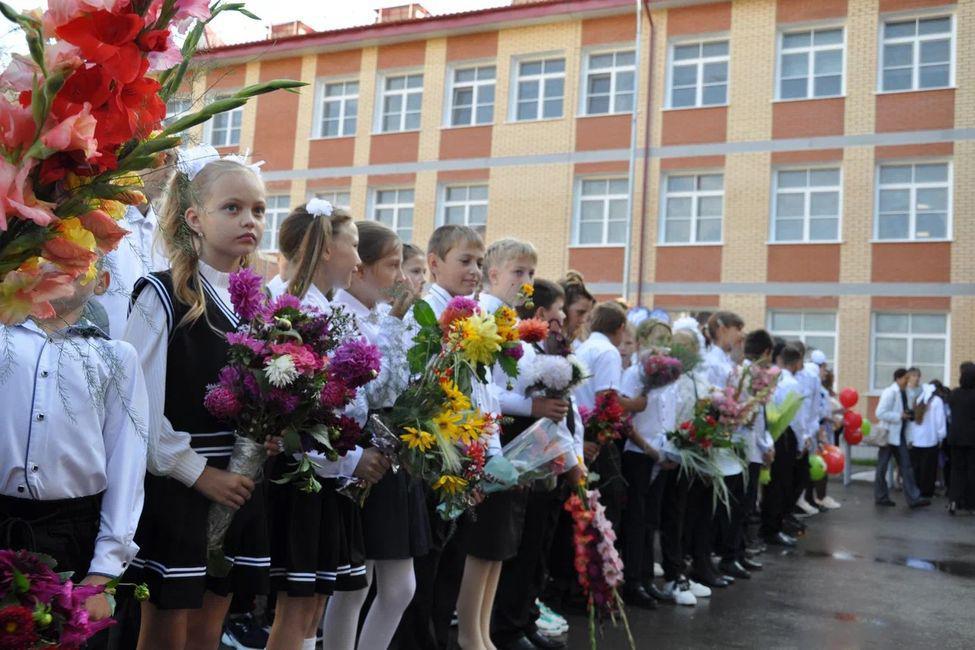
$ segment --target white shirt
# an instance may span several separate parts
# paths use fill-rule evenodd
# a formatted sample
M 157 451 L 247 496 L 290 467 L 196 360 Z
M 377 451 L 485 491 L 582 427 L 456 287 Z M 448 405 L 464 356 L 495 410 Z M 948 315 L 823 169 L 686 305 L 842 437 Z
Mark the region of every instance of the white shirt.
M 647 402 L 644 410 L 633 414 L 632 422 L 635 430 L 648 444 L 659 451 L 665 446 L 667 432 L 677 429 L 677 386 L 676 382 L 663 387 L 653 389 L 646 393 Z M 636 398 L 644 394 L 644 387 L 639 364 L 625 370 L 622 376 L 620 392 L 630 398 Z M 644 453 L 643 449 L 632 440 L 626 440 L 623 450 Z
M 923 387 L 922 392 L 915 404 L 915 410 L 922 404 L 926 404 L 927 406 L 920 424 L 913 422 L 908 422 L 908 435 L 912 445 L 921 448 L 928 448 L 935 447 L 943 441 L 947 434 L 947 423 L 944 403 L 940 397 L 934 395 L 934 385 L 928 384 Z
M 92 496 L 103 492 L 100 523 L 89 573 L 115 577 L 122 573 L 139 549 L 133 540 L 144 502 L 143 483 L 146 469 L 148 396 L 136 352 L 129 343 L 71 334 L 71 327 L 49 336 L 35 323 L 29 320 L 20 325 L 0 328 L 0 352 L 9 359 L 6 378 L 0 385 L 4 406 L 0 411 L 0 493 L 9 497 L 47 501 Z
M 723 349 L 716 345 L 712 345 L 704 355 L 704 364 L 706 369 L 708 382 L 712 387 L 721 390 L 728 386 L 731 375 L 735 368 L 735 363 Z M 736 459 L 734 451 L 730 449 L 720 448 L 714 450 L 714 458 L 724 477 L 736 475 L 742 472 L 741 463 Z
M 136 206 L 129 206 L 120 225 L 130 231 L 119 243 L 117 248 L 103 257 L 104 269 L 110 273 L 111 279 L 109 288 L 104 294 L 93 298 L 97 302 L 105 309 L 109 322 L 109 334 L 112 338 L 119 339 L 123 337 L 128 316 L 131 294 L 137 280 L 150 273 L 167 269 L 169 264 L 159 245 L 154 240 L 158 224 L 156 215 L 150 205 L 145 216 Z
M 593 409 L 595 405 L 597 394 L 607 390 L 619 390 L 622 374 L 622 360 L 619 351 L 604 334 L 597 332 L 592 332 L 586 340 L 576 349 L 576 355 L 589 371 L 591 375 L 590 379 L 576 388 L 574 395 L 579 408 Z
M 267 283 L 266 287 L 272 296 L 278 296 L 282 294 L 287 290 L 288 282 L 279 275 L 277 275 Z
M 803 395 L 805 399 L 797 417 L 802 419 L 804 442 L 814 439 L 819 430 L 822 411 L 820 369 L 816 364 L 807 361 L 801 370 L 796 374 L 796 378 L 799 383 Z
M 902 416 L 904 409 L 901 397 L 901 389 L 895 382 L 884 389 L 878 401 L 875 414 L 881 425 L 887 432 L 887 440 L 889 445 L 901 445 L 901 434 L 904 423 Z
M 773 398 L 773 401 L 776 406 L 780 406 L 790 393 L 795 393 L 802 397 L 803 395 L 800 385 L 793 373 L 782 367 Z M 790 425 L 800 450 L 805 441 L 805 437 L 802 429 L 796 429 L 804 424 L 800 420 L 801 408 Z

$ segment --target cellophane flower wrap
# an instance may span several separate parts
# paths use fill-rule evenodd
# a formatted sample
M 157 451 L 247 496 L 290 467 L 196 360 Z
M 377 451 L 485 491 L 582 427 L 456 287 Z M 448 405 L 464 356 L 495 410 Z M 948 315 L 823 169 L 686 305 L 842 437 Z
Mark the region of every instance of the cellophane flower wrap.
M 579 409 L 583 419 L 585 432 L 585 440 L 597 443 L 602 446 L 614 440 L 628 437 L 632 427 L 631 418 L 624 410 L 615 391 L 608 391 L 597 395 L 594 407 L 590 409 L 583 407 Z
M 484 479 L 481 485 L 482 492 L 489 493 L 510 489 L 518 485 L 527 485 L 536 480 L 556 476 L 565 470 L 566 458 L 574 454 L 572 441 L 561 434 L 559 423 L 542 417 L 503 447 L 502 453 L 489 460 L 484 469 Z
M 80 648 L 94 635 L 115 623 L 114 619 L 108 618 L 96 622 L 90 620 L 85 605 L 88 598 L 103 593 L 110 594 L 115 590 L 113 585 L 80 585 L 73 582 L 70 573 L 58 573 L 53 558 L 24 550 L 2 549 L 0 553 L 0 648 L 7 650 L 31 650 L 43 648 Z M 143 600 L 149 595 L 143 585 L 135 589 L 136 599 Z
M 477 302 L 468 298 L 456 297 L 450 301 L 439 319 L 426 301 L 418 301 L 413 308 L 413 316 L 418 328 L 412 346 L 407 354 L 413 379 L 385 418 L 391 430 L 400 431 L 402 464 L 410 473 L 430 486 L 439 499 L 438 512 L 444 520 L 454 520 L 473 505 L 473 494 L 482 480 L 489 436 L 498 428 L 493 416 L 476 407 L 475 391 L 486 390 L 492 365 L 499 363 L 511 377 L 517 374 L 517 358 L 506 351 L 520 346 L 514 313 L 500 310 L 494 315 L 484 313 Z
M 21 13 L 0 2 L 0 13 L 24 32 L 30 56 L 15 54 L 0 75 L 0 324 L 17 324 L 28 317 L 53 318 L 50 301 L 72 295 L 77 280 L 87 283 L 95 277 L 97 257 L 116 248 L 127 231 L 119 225 L 128 206 L 145 203 L 140 174 L 163 164 L 163 153 L 180 145 L 179 133 L 220 113 L 242 106 L 251 97 L 277 89 L 292 89 L 306 84 L 281 79 L 246 87 L 226 99 L 214 102 L 163 127 L 167 100 L 179 91 L 206 24 L 225 9 L 254 17 L 239 3 L 209 3 L 193 0 L 51 0 L 48 10 Z M 185 35 L 179 48 L 174 41 L 177 34 Z
M 606 517 L 604 506 L 600 502 L 599 490 L 588 490 L 584 478 L 564 505 L 564 509 L 570 513 L 573 526 L 574 567 L 587 604 L 590 644 L 593 650 L 597 647 L 596 636 L 596 625 L 608 619 L 615 625 L 618 619 L 623 623 L 630 647 L 635 649 L 635 643 L 630 631 L 623 601 L 618 590 L 623 581 L 623 563 L 615 546 L 616 535 L 612 525 Z

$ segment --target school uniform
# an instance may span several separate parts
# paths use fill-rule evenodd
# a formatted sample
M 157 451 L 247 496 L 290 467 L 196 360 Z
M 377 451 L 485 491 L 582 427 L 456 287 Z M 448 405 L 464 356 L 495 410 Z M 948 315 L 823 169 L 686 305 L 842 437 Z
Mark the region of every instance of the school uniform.
M 820 426 L 820 415 L 822 411 L 821 398 L 821 381 L 819 375 L 819 366 L 811 362 L 806 362 L 803 367 L 795 376 L 804 399 L 796 418 L 800 423 L 798 428 L 794 426 L 794 431 L 802 431 L 802 437 L 797 450 L 797 460 L 794 466 L 793 486 L 792 493 L 793 498 L 789 510 L 790 514 L 797 500 L 802 496 L 811 482 L 808 469 L 811 450 L 815 447 Z
M 176 299 L 170 270 L 151 274 L 137 281 L 133 294 L 133 307 L 124 337 L 139 351 L 149 395 L 149 448 L 145 506 L 136 537 L 141 550 L 132 564 L 136 581 L 146 581 L 150 592 L 150 601 L 160 609 L 195 609 L 201 607 L 206 589 L 222 596 L 232 593 L 267 593 L 269 560 L 266 521 L 266 490 L 259 481 L 249 500 L 235 513 L 224 543 L 224 552 L 233 569 L 224 578 L 206 575 L 207 546 L 206 541 L 207 516 L 212 502 L 192 487 L 207 466 L 226 469 L 235 443 L 235 434 L 205 409 L 204 400 L 208 385 L 216 382 L 220 370 L 226 365 L 228 349 L 225 333 L 236 329 L 239 324 L 229 297 L 229 275 L 199 262 L 199 276 L 205 299 L 205 314 L 189 325 L 180 322 L 190 308 Z
M 106 339 L 103 332 L 83 322 L 48 335 L 31 319 L 19 325 L 1 327 L 0 348 L 7 360 L 1 385 L 5 406 L 0 411 L 0 537 L 5 547 L 48 554 L 57 561 L 56 571 L 71 571 L 76 583 L 93 574 L 116 578 L 128 568 L 139 548 L 134 538 L 144 500 L 143 483 L 146 465 L 148 400 L 144 380 L 131 344 Z
M 782 532 L 783 518 L 790 513 L 795 503 L 794 486 L 794 478 L 796 471 L 798 447 L 806 441 L 798 414 L 795 420 L 781 435 L 774 445 L 775 455 L 770 471 L 772 480 L 765 488 L 762 507 L 761 535 L 770 538 Z M 794 393 L 801 395 L 802 391 L 796 378 L 791 372 L 782 368 L 773 398 L 775 405 L 781 405 L 789 394 Z M 808 468 L 801 468 L 806 470 L 808 476 Z
M 756 414 L 751 423 L 745 427 L 741 433 L 744 437 L 746 458 L 748 464 L 742 518 L 742 534 L 739 544 L 738 560 L 743 560 L 748 534 L 748 522 L 752 515 L 758 511 L 758 498 L 761 469 L 764 465 L 765 454 L 774 449 L 774 442 L 766 429 L 767 419 L 764 405 Z M 745 361 L 746 366 L 751 362 Z
M 934 385 L 926 384 L 915 405 L 915 412 L 920 404 L 927 405 L 920 424 L 914 421 L 908 423 L 908 438 L 911 443 L 910 456 L 915 479 L 923 498 L 933 498 L 937 474 L 940 443 L 947 437 L 947 424 L 943 400 L 934 394 Z
M 100 296 L 93 296 L 90 304 L 102 307 L 107 317 L 108 327 L 105 332 L 113 338 L 121 339 L 125 332 L 133 290 L 138 280 L 151 273 L 165 270 L 170 266 L 160 244 L 155 238 L 159 220 L 150 204 L 145 214 L 136 206 L 128 206 L 120 225 L 130 232 L 120 240 L 118 247 L 103 257 L 103 269 L 109 272 L 111 278 L 108 290 Z
M 271 554 L 270 575 L 272 592 L 284 591 L 295 597 L 306 597 L 318 594 L 331 594 L 337 591 L 355 591 L 366 587 L 365 548 L 360 510 L 357 504 L 337 492 L 339 478 L 352 476 L 362 454 L 362 447 L 356 447 L 335 461 L 329 461 L 323 453 L 308 453 L 322 486 L 318 493 L 307 493 L 290 484 L 277 484 L 272 482 L 294 469 L 295 458 L 279 454 L 268 463 L 269 527 L 272 532 L 270 543 Z M 303 306 L 329 314 L 335 306 L 317 286 L 311 285 L 302 301 Z

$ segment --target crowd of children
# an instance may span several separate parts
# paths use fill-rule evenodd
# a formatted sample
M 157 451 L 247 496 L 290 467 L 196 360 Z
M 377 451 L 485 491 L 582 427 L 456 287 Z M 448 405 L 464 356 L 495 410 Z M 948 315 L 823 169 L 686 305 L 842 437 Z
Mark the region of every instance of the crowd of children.
M 486 247 L 475 229 L 450 224 L 435 229 L 425 253 L 377 222 L 354 221 L 350 213 L 316 199 L 294 210 L 279 226 L 280 275 L 267 284 L 272 295 L 290 292 L 309 307 L 350 313 L 360 334 L 382 351 L 381 371 L 349 411 L 359 423 L 391 407 L 411 378 L 406 357 L 413 325 L 410 307 L 421 296 L 438 316 L 455 296 L 475 296 L 488 313 L 504 305 L 549 324 L 549 338 L 541 344 L 523 344 L 522 364 L 539 354 L 575 354 L 591 377 L 566 398 L 531 393 L 524 382 L 497 376 L 472 387 L 472 400 L 500 420 L 487 451 L 489 456 L 541 417 L 556 422 L 575 450 L 557 480 L 488 495 L 454 525 L 440 520 L 430 489 L 404 471 L 390 472 L 390 459 L 365 442 L 337 461 L 315 458 L 322 491 L 306 492 L 272 482 L 288 470 L 289 459 L 269 440 L 266 479 L 254 481 L 226 470 L 235 436 L 204 408 L 204 395 L 227 360 L 227 334 L 239 325 L 229 297 L 229 274 L 248 264 L 264 234 L 266 198 L 259 172 L 237 160 L 188 157 L 166 181 L 146 188 L 150 202 L 127 216 L 133 232 L 95 280 L 79 285 L 73 297 L 53 302 L 58 317 L 4 328 L 2 378 L 10 406 L 0 414 L 0 515 L 9 543 L 48 553 L 84 582 L 101 583 L 120 576 L 149 585 L 149 601 L 131 608 L 112 632 L 91 646 L 213 650 L 221 643 L 278 650 L 404 648 L 448 648 L 456 615 L 456 643 L 467 650 L 563 648 L 568 624 L 556 612 L 571 608 L 578 595 L 572 561 L 571 524 L 562 508 L 569 490 L 592 471 L 619 539 L 625 566 L 624 602 L 633 607 L 654 608 L 659 600 L 688 606 L 763 567 L 755 558 L 769 544 L 794 546 L 806 527 L 793 513 L 809 486 L 807 455 L 830 436 L 834 407 L 824 386 L 825 359 L 792 342 L 779 341 L 729 311 L 676 320 L 648 319 L 633 327 L 617 301 L 598 302 L 573 272 L 558 282 L 534 277 L 538 254 L 529 242 L 505 238 Z M 726 385 L 740 365 L 774 363 L 782 370 L 774 401 L 799 392 L 803 407 L 788 431 L 773 443 L 761 412 L 739 432 L 747 458 L 717 452 L 720 473 L 703 480 L 680 470 L 666 436 L 688 418 L 699 396 Z M 610 393 L 633 418 L 629 438 L 605 445 L 585 437 L 582 414 Z M 639 374 L 642 354 L 678 345 L 698 358 L 675 383 L 647 391 Z M 207 575 L 206 516 L 211 502 L 237 509 L 223 549 L 232 571 L 222 578 Z M 257 595 L 263 606 L 256 630 L 228 625 L 228 611 L 250 611 Z M 363 508 L 336 489 L 352 477 L 373 487 Z M 131 301 L 100 299 L 108 324 L 98 328 L 90 296 L 131 294 Z M 729 508 L 714 508 L 711 483 L 722 482 L 730 496 Z M 162 198 L 155 249 L 143 231 L 157 220 L 150 200 Z M 93 618 L 109 616 L 109 603 L 100 595 L 88 604 Z M 771 468 L 771 482 L 759 493 L 760 468 Z M 663 583 L 656 579 L 658 535 Z M 530 302 L 521 295 L 525 284 L 535 287 Z M 808 496 L 826 504 L 823 491 Z

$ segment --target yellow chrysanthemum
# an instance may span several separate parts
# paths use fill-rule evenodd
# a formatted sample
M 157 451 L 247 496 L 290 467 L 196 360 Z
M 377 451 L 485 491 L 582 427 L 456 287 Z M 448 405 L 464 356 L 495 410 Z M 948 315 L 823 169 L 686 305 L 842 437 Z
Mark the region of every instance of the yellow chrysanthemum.
M 423 453 L 432 447 L 435 441 L 435 437 L 429 432 L 411 427 L 403 427 L 408 433 L 400 435 L 401 440 L 411 449 L 418 449 Z
M 497 325 L 494 318 L 489 316 L 473 315 L 462 322 L 458 330 L 460 336 L 458 341 L 462 357 L 468 362 L 489 365 L 493 363 L 495 355 L 500 351 L 503 338 L 498 334 Z
M 497 328 L 498 334 L 505 342 L 515 341 L 518 337 L 516 328 L 517 316 L 516 312 L 511 308 L 506 306 L 502 306 L 495 312 L 494 316 Z
M 534 288 L 533 284 L 525 283 L 520 287 L 520 292 L 525 298 L 529 298 L 533 297 L 534 293 Z
M 460 477 L 452 475 L 443 475 L 432 485 L 433 489 L 442 491 L 452 495 L 464 490 L 468 486 L 468 481 Z
M 437 414 L 433 419 L 433 424 L 442 435 L 453 441 L 458 440 L 461 434 L 461 430 L 459 425 L 462 419 L 460 414 L 452 411 L 444 410 Z
M 442 379 L 440 383 L 441 388 L 445 394 L 446 402 L 450 410 L 457 412 L 467 411 L 471 405 L 469 398 L 465 394 L 460 391 L 455 382 L 448 379 Z

